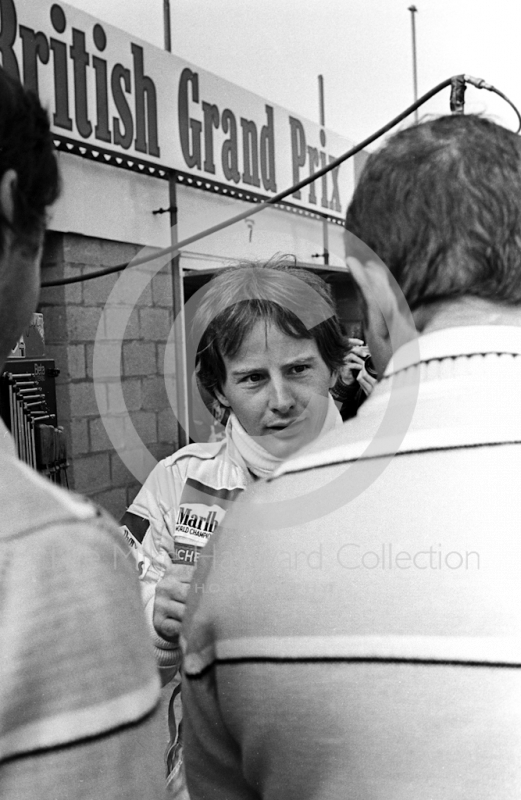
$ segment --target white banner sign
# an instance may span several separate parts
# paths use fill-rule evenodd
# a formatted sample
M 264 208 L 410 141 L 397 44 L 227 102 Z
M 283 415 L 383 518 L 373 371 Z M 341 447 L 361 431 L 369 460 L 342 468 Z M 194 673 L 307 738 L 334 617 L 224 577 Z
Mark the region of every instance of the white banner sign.
M 38 0 L 0 0 L 0 51 L 3 68 L 37 92 L 50 113 L 54 132 L 71 140 L 173 169 L 228 186 L 270 197 L 320 169 L 352 146 L 351 142 L 260 97 L 123 32 L 65 4 Z M 289 196 L 286 201 L 342 219 L 355 184 L 352 159 L 301 191 Z

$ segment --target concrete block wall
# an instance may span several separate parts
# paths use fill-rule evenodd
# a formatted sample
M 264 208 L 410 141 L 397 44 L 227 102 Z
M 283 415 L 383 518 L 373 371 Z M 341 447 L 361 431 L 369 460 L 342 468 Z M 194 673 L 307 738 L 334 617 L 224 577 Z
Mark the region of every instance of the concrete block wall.
M 117 404 L 117 388 L 109 382 L 105 387 L 104 408 L 99 409 L 94 390 L 93 371 L 94 345 L 104 306 L 118 278 L 117 274 L 64 286 L 42 289 L 39 309 L 44 315 L 46 355 L 55 359 L 60 374 L 56 381 L 58 422 L 66 429 L 70 465 L 68 473 L 71 488 L 90 497 L 119 518 L 140 488 L 140 483 L 123 464 L 103 425 L 102 412 L 108 408 L 123 419 L 128 415 L 150 453 L 158 460 L 177 450 L 177 422 L 165 390 L 163 368 L 165 345 L 173 323 L 171 274 L 168 263 L 149 283 L 132 309 L 121 346 L 120 379 L 124 402 Z M 42 280 L 82 275 L 132 259 L 140 250 L 139 246 L 91 238 L 69 233 L 48 232 L 42 265 Z M 107 340 L 117 336 L 120 314 L 129 313 L 124 309 L 112 308 L 104 320 L 104 332 Z M 118 346 L 108 341 L 107 347 Z

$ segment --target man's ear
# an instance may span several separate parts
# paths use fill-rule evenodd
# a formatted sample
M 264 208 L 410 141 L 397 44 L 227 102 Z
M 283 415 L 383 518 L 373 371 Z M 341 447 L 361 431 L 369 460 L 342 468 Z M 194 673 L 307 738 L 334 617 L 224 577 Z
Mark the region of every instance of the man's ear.
M 388 270 L 376 261 L 369 260 L 362 264 L 356 257 L 347 257 L 346 261 L 353 276 L 359 288 L 363 295 L 370 312 L 377 309 L 384 320 L 392 319 L 399 309 L 398 299 L 390 284 Z
M 221 404 L 222 405 L 226 407 L 231 408 L 231 404 L 223 393 L 217 389 L 215 389 L 215 394 L 217 398 Z
M 5 172 L 0 180 L 0 204 L 3 215 L 12 225 L 14 221 L 14 194 L 18 178 L 17 174 L 14 170 L 10 169 Z
M 366 331 L 369 348 L 379 376 L 382 375 L 388 362 L 396 350 L 418 335 L 410 312 L 399 288 L 387 269 L 377 258 L 368 260 L 362 264 L 356 257 L 348 256 L 346 261 L 366 303 L 367 327 Z

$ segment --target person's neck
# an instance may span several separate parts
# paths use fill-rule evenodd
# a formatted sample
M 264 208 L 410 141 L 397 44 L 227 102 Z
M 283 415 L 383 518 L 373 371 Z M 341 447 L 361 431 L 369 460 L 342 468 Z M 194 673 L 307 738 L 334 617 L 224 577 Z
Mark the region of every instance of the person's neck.
M 414 312 L 413 316 L 419 333 L 428 333 L 445 328 L 464 326 L 485 325 L 521 326 L 521 306 L 512 306 L 498 303 L 480 298 L 467 296 L 455 300 L 438 302 L 421 307 Z

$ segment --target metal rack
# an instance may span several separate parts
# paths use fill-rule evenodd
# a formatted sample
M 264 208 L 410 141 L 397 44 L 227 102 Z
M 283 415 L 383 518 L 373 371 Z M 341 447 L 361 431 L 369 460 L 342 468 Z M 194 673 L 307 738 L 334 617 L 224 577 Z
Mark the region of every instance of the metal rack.
M 0 379 L 0 415 L 11 432 L 19 458 L 58 484 L 68 485 L 67 474 L 68 465 L 65 432 L 57 422 L 55 380 L 59 373 L 52 359 L 37 359 L 15 358 L 7 361 Z

